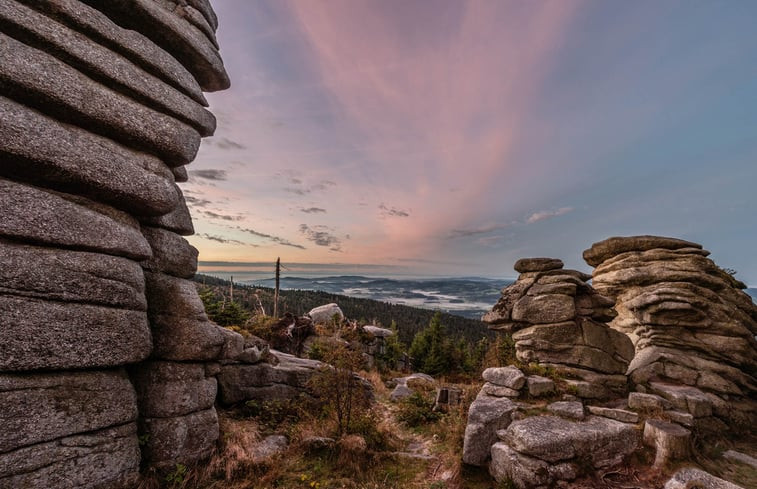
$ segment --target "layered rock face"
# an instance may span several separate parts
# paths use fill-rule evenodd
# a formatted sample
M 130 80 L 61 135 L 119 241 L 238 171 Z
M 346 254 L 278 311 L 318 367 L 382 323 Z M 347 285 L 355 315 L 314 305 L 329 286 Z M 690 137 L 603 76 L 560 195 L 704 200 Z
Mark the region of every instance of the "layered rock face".
M 604 322 L 614 318 L 613 301 L 599 294 L 586 282 L 590 277 L 582 272 L 564 269 L 561 260 L 546 258 L 520 259 L 514 267 L 520 274 L 516 282 L 503 290 L 501 299 L 483 319 L 494 329 L 512 332 L 518 359 L 523 362 L 555 367 L 568 377 L 579 397 L 588 398 L 606 398 L 615 393 L 623 393 L 626 388 L 626 369 L 634 354 L 633 346 L 627 336 L 608 327 Z
M 618 316 L 610 323 L 611 327 L 628 335 L 635 345 L 635 356 L 629 367 L 628 373 L 632 382 L 665 397 L 677 407 L 706 422 L 712 416 L 741 425 L 747 423 L 752 427 L 757 420 L 757 346 L 757 308 L 749 296 L 741 290 L 744 286 L 706 257 L 710 254 L 698 244 L 677 239 L 651 236 L 614 237 L 597 243 L 583 253 L 587 263 L 596 267 L 593 273 L 593 286 L 601 293 L 615 299 Z
M 180 236 L 193 233 L 191 218 L 176 182 L 186 180 L 184 166 L 194 159 L 202 137 L 212 135 L 216 126 L 202 92 L 223 89 L 229 85 L 215 41 L 216 18 L 207 0 L 123 0 L 103 2 L 68 0 L 5 0 L 0 3 L 0 279 L 0 418 L 6 434 L 0 438 L 0 487 L 61 488 L 117 487 L 130 485 L 138 473 L 141 459 L 148 464 L 186 462 L 209 454 L 219 433 L 213 405 L 216 382 L 204 362 L 222 355 L 226 335 L 208 321 L 189 277 L 195 273 L 197 252 Z M 147 440 L 141 451 L 137 434 Z

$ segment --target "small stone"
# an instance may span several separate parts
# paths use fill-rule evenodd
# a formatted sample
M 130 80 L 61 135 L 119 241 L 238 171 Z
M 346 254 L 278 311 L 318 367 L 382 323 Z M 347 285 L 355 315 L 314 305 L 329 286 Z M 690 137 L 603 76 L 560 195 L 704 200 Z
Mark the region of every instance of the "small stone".
M 748 465 L 757 470 L 757 459 L 746 454 L 736 451 L 732 450 L 728 450 L 723 453 L 723 458 L 729 460 L 738 462 L 744 464 Z
M 742 487 L 716 477 L 699 469 L 691 467 L 687 467 L 679 470 L 665 484 L 664 489 L 692 489 L 696 488 L 709 489 L 744 489 Z
M 268 460 L 276 455 L 285 451 L 288 445 L 288 441 L 286 437 L 282 435 L 270 435 L 263 440 L 252 447 L 252 458 L 254 463 L 259 463 Z
M 561 260 L 552 258 L 521 258 L 513 266 L 514 270 L 520 273 L 535 272 L 554 270 L 563 268 L 564 264 Z
M 630 409 L 638 411 L 641 410 L 649 411 L 656 410 L 662 411 L 672 406 L 670 402 L 654 394 L 646 394 L 638 392 L 633 392 L 629 394 L 628 401 L 628 405 Z
M 555 391 L 555 384 L 553 380 L 545 377 L 534 375 L 532 375 L 527 377 L 526 381 L 528 389 L 529 396 L 534 397 L 538 397 L 550 394 Z
M 639 415 L 634 412 L 621 409 L 616 409 L 594 406 L 588 406 L 588 411 L 592 414 L 605 417 L 627 423 L 637 423 L 639 420 Z
M 522 371 L 516 367 L 512 366 L 507 366 L 505 367 L 490 367 L 483 371 L 482 378 L 486 381 L 496 385 L 506 387 L 511 389 L 518 390 L 522 388 L 526 381 L 526 378 Z
M 573 401 L 561 401 L 552 403 L 547 406 L 547 410 L 553 413 L 566 418 L 578 420 L 582 420 L 585 416 L 584 411 L 584 407 L 581 402 Z
M 501 386 L 487 382 L 482 388 L 482 392 L 483 392 L 487 395 L 495 397 L 499 397 L 518 398 L 520 395 L 520 391 L 512 389 L 507 387 Z
M 690 413 L 672 410 L 667 410 L 669 411 L 665 411 L 665 414 L 671 422 L 677 423 L 689 427 L 694 427 L 694 417 Z

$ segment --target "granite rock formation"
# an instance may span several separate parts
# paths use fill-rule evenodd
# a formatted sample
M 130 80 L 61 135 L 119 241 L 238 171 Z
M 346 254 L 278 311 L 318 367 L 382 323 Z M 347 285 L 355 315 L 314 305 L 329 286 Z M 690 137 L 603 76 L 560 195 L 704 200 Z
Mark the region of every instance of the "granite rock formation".
M 515 283 L 503 289 L 501 299 L 483 319 L 494 329 L 510 332 L 515 341 L 516 355 L 521 362 L 554 367 L 570 378 L 569 383 L 573 385 L 579 397 L 592 398 L 606 398 L 615 393 L 625 392 L 626 386 L 625 372 L 634 354 L 633 346 L 626 335 L 609 328 L 605 323 L 614 317 L 613 301 L 599 294 L 586 282 L 590 277 L 582 272 L 564 269 L 561 260 L 549 258 L 529 258 L 516 261 L 514 268 L 521 273 Z
M 630 380 L 641 389 L 659 394 L 685 412 L 716 429 L 723 426 L 713 420 L 712 415 L 731 424 L 753 426 L 757 421 L 757 347 L 757 307 L 743 289 L 744 285 L 708 258 L 709 253 L 698 244 L 678 239 L 652 236 L 615 237 L 596 243 L 583 253 L 587 263 L 596 267 L 593 273 L 593 286 L 601 293 L 616 300 L 617 317 L 610 323 L 611 328 L 629 335 L 635 347 L 635 356 L 628 369 Z
M 6 0 L 0 3 L 0 280 L 0 414 L 5 433 L 0 440 L 0 488 L 130 487 L 141 466 L 172 466 L 177 460 L 186 463 L 209 455 L 219 434 L 214 405 L 216 390 L 214 367 L 208 362 L 236 352 L 226 345 L 239 341 L 208 320 L 192 283 L 188 281 L 196 270 L 197 251 L 181 236 L 193 233 L 191 218 L 177 182 L 187 179 L 184 166 L 194 159 L 202 137 L 213 135 L 216 123 L 202 93 L 229 87 L 215 38 L 216 18 L 207 0 L 125 0 L 101 2 L 89 0 Z

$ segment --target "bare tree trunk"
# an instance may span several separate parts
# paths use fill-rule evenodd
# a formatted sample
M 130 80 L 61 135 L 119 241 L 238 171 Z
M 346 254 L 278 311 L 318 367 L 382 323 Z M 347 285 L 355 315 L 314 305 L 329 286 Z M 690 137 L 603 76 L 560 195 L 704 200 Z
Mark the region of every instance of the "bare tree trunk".
M 277 257 L 276 263 L 275 276 L 275 285 L 274 304 L 274 308 L 273 317 L 278 319 L 278 303 L 279 299 L 280 279 L 280 257 Z

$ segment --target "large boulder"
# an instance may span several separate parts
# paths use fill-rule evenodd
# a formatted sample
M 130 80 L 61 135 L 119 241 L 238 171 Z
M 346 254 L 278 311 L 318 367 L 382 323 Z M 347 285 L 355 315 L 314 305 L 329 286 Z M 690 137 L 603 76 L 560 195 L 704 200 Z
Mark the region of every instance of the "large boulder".
M 757 306 L 741 289 L 745 286 L 706 257 L 710 254 L 698 244 L 673 238 L 649 236 L 613 237 L 595 244 L 583 253 L 587 262 L 595 266 L 592 283 L 599 292 L 615 300 L 618 316 L 609 324 L 612 328 L 629 336 L 635 348 L 635 356 L 628 369 L 631 382 L 648 387 L 654 382 L 689 386 L 699 391 L 703 400 L 709 394 L 724 400 L 730 407 L 729 412 L 715 415 L 735 424 L 757 422 L 757 376 Z
M 336 303 L 332 303 L 324 305 L 311 309 L 307 314 L 312 320 L 313 324 L 322 324 L 329 323 L 336 317 L 341 321 L 345 317 L 342 311 Z
M 464 463 L 479 466 L 485 465 L 490 456 L 491 447 L 497 440 L 496 434 L 498 430 L 504 429 L 511 423 L 513 414 L 517 409 L 517 405 L 507 397 L 497 397 L 488 395 L 482 390 L 469 408 L 467 424 L 464 435 L 463 453 L 462 458 Z

